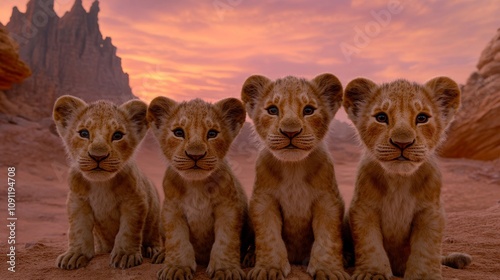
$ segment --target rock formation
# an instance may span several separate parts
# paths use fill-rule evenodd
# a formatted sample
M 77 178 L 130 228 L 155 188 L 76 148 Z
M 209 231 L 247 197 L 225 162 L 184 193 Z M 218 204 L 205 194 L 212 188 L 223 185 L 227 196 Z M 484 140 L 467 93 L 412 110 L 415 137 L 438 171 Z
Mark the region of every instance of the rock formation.
M 471 74 L 465 86 L 462 87 L 462 104 L 461 108 L 449 130 L 447 139 L 442 148 L 442 155 L 449 157 L 462 158 L 469 158 L 479 160 L 495 160 L 500 158 L 500 29 L 498 29 L 496 34 L 486 47 L 481 54 L 477 67 L 477 71 Z
M 8 89 L 15 83 L 19 83 L 26 78 L 31 74 L 30 70 L 24 62 L 20 60 L 18 53 L 17 47 L 13 41 L 9 36 L 7 31 L 4 26 L 0 26 L 0 90 Z
M 50 116 L 55 98 L 65 94 L 71 94 L 82 98 L 87 101 L 91 101 L 99 99 L 107 99 L 117 102 L 122 102 L 134 97 L 130 88 L 128 74 L 124 73 L 121 66 L 121 59 L 116 56 L 116 48 L 109 37 L 103 38 L 98 25 L 99 1 L 94 1 L 88 13 L 83 7 L 81 0 L 76 0 L 71 10 L 59 18 L 53 8 L 54 0 L 30 0 L 27 5 L 26 13 L 22 13 L 14 6 L 10 21 L 7 26 L 11 36 L 16 40 L 20 47 L 20 56 L 30 67 L 34 74 L 23 83 L 15 86 L 4 94 L 0 99 L 17 105 L 15 110 L 8 113 L 25 117 L 32 120 L 44 117 Z

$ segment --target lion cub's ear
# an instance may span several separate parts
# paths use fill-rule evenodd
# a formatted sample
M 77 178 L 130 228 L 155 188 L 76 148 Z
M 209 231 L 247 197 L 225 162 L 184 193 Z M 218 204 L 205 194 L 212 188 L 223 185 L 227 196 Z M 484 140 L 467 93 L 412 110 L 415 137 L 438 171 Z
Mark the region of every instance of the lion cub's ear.
M 260 97 L 265 91 L 272 82 L 271 80 L 266 77 L 259 75 L 253 75 L 246 79 L 242 87 L 241 98 L 245 105 L 247 110 L 250 117 L 253 118 L 257 101 Z
M 315 77 L 312 82 L 316 87 L 321 98 L 325 104 L 329 104 L 331 117 L 332 118 L 338 110 L 342 104 L 342 100 L 343 90 L 342 85 L 338 78 L 333 75 L 328 73 L 324 73 Z
M 378 86 L 370 80 L 363 78 L 357 78 L 350 82 L 346 87 L 344 93 L 343 107 L 344 107 L 347 113 L 349 118 L 356 124 L 361 110 L 365 103 L 368 99 L 376 90 Z
M 58 133 L 62 136 L 66 133 L 69 124 L 71 120 L 79 111 L 87 106 L 87 103 L 80 99 L 76 97 L 68 95 L 63 95 L 57 99 L 54 105 L 53 112 L 53 118 L 55 122 Z
M 167 118 L 171 115 L 175 107 L 177 107 L 177 103 L 171 99 L 164 97 L 160 96 L 153 99 L 148 108 L 147 117 L 148 122 L 153 125 L 153 129 L 157 130 L 165 123 Z
M 139 137 L 141 140 L 145 135 L 149 125 L 146 118 L 147 110 L 147 106 L 144 102 L 134 99 L 136 100 L 131 100 L 123 104 L 119 107 L 122 111 L 126 112 L 128 119 L 132 124 L 132 125 Z
M 460 105 L 460 99 L 461 91 L 457 83 L 451 79 L 447 77 L 437 77 L 432 79 L 424 85 L 433 93 L 433 97 L 435 101 L 439 106 L 441 112 L 445 123 L 447 125 L 451 122 Z
M 225 122 L 229 127 L 233 138 L 236 137 L 245 121 L 246 116 L 246 112 L 244 106 L 241 101 L 235 98 L 226 98 L 214 104 L 215 108 L 220 111 L 223 117 Z

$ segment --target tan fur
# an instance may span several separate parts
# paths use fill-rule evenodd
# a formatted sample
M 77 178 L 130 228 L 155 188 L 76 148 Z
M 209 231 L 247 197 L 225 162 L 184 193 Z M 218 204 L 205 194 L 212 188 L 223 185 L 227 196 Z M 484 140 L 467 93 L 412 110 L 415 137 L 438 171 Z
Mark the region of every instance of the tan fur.
M 348 218 L 355 254 L 355 271 L 352 279 L 388 279 L 394 275 L 408 279 L 441 279 L 441 242 L 444 225 L 444 211 L 440 200 L 441 182 L 441 175 L 434 159 L 434 151 L 442 139 L 445 129 L 452 119 L 460 104 L 460 91 L 457 84 L 449 78 L 439 76 L 423 85 L 401 80 L 386 84 L 378 85 L 366 79 L 359 78 L 349 83 L 345 90 L 343 105 L 354 124 L 365 147 L 365 151 L 359 166 L 354 196 L 348 214 Z M 429 118 L 424 122 L 418 122 L 417 115 L 424 113 Z M 386 113 L 386 122 L 376 117 L 381 113 Z
M 166 233 L 165 249 L 154 258 L 163 261 L 165 265 L 158 273 L 159 279 L 192 279 L 197 264 L 208 265 L 207 272 L 212 279 L 243 279 L 245 275 L 240 266 L 242 232 L 248 220 L 247 199 L 241 186 L 224 158 L 231 144 L 245 121 L 245 110 L 241 102 L 233 98 L 224 99 L 212 105 L 199 99 L 179 104 L 165 97 L 157 97 L 151 103 L 148 110 L 148 119 L 151 123 L 155 135 L 169 164 L 164 176 L 163 185 L 165 196 L 162 212 L 162 230 Z M 210 131 L 218 131 L 217 136 L 208 138 Z M 175 132 L 181 128 L 183 132 L 183 136 L 176 136 Z
M 150 181 L 140 172 L 133 159 L 134 150 L 143 138 L 148 128 L 146 117 L 147 105 L 135 99 L 119 106 L 106 101 L 98 101 L 89 105 L 74 96 L 61 96 L 54 105 L 53 117 L 59 134 L 62 138 L 71 163 L 70 178 L 70 190 L 67 202 L 69 221 L 69 249 L 57 258 L 57 266 L 64 269 L 75 269 L 85 266 L 94 255 L 94 238 L 97 244 L 98 252 L 111 253 L 110 265 L 119 268 L 128 268 L 142 263 L 142 255 L 149 257 L 161 249 L 161 238 L 159 228 L 159 199 L 156 190 Z M 114 132 L 123 132 L 123 138 L 113 140 Z M 87 130 L 89 134 L 87 138 L 80 135 L 81 130 Z
M 257 132 L 265 145 L 258 158 L 256 166 L 256 177 L 253 194 L 250 203 L 250 218 L 255 229 L 256 241 L 256 266 L 249 273 L 249 279 L 282 279 L 290 273 L 290 263 L 308 265 L 307 272 L 316 279 L 349 279 L 342 266 L 341 220 L 345 208 L 337 187 L 332 160 L 323 143 L 323 139 L 336 112 L 342 104 L 342 87 L 340 81 L 332 74 L 322 74 L 310 81 L 289 76 L 274 82 L 263 76 L 250 76 L 243 85 L 242 97 Z M 310 114 L 306 114 L 306 106 L 312 106 L 316 110 Z M 275 114 L 268 110 L 275 105 L 279 112 Z

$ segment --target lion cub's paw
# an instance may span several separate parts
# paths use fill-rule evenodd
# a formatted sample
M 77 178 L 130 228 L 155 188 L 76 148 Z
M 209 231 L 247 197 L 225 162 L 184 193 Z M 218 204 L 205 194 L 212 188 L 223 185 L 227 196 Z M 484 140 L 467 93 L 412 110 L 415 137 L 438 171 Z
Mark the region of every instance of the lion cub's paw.
M 347 272 L 341 270 L 333 271 L 318 270 L 314 276 L 313 279 L 318 280 L 348 280 L 352 278 L 346 273 Z
M 355 272 L 352 277 L 351 279 L 356 280 L 389 280 L 392 278 L 389 278 L 382 274 L 378 273 L 365 272 L 357 273 Z
M 275 268 L 271 268 L 259 267 L 258 266 L 250 270 L 247 277 L 248 280 L 284 280 L 284 276 L 283 272 L 279 269 Z
M 245 273 L 239 268 L 230 268 L 228 269 L 222 269 L 216 270 L 212 275 L 208 275 L 212 278 L 210 279 L 219 280 L 244 280 L 245 278 Z
M 256 255 L 254 250 L 249 250 L 245 255 L 245 256 L 242 262 L 242 266 L 245 268 L 254 267 L 256 262 Z
M 110 262 L 110 266 L 117 268 L 125 269 L 139 265 L 143 262 L 143 258 L 141 253 L 140 251 L 134 252 L 129 252 L 118 250 L 113 250 L 111 254 Z
M 147 247 L 142 246 L 141 249 L 142 256 L 146 258 L 152 258 L 156 255 L 162 250 L 162 248 L 153 246 L 145 246 Z
M 90 261 L 91 257 L 86 256 L 81 252 L 68 250 L 67 252 L 58 256 L 56 263 L 57 267 L 70 270 L 85 267 L 88 263 Z
M 171 266 L 165 266 L 160 270 L 158 271 L 157 276 L 159 280 L 189 280 L 193 279 L 193 272 L 190 267 L 185 266 L 181 267 Z
M 217 262 L 215 258 L 212 258 L 207 267 L 206 271 L 209 277 L 213 279 L 224 280 L 224 279 L 231 280 L 241 280 L 245 279 L 245 274 L 241 268 L 237 265 L 229 263 L 225 263 Z
M 152 256 L 151 262 L 154 264 L 160 264 L 164 262 L 165 258 L 165 250 L 166 249 L 162 248 Z

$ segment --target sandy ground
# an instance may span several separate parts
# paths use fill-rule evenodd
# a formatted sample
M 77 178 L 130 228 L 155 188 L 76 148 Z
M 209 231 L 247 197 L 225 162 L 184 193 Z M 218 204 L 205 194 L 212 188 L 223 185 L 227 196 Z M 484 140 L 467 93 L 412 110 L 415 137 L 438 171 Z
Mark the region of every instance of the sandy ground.
M 46 128 L 50 120 L 43 120 L 39 123 L 31 123 L 16 119 L 12 120 L 0 119 L 0 183 L 0 218 L 5 225 L 0 226 L 0 279 L 153 279 L 162 265 L 152 265 L 147 258 L 142 265 L 126 270 L 108 268 L 109 254 L 95 256 L 87 267 L 73 271 L 64 271 L 55 267 L 55 258 L 66 250 L 68 225 L 65 206 L 65 201 L 68 188 L 66 183 L 67 171 L 64 153 L 60 148 L 60 140 Z M 473 258 L 473 263 L 464 270 L 459 270 L 443 267 L 443 279 L 500 279 L 500 160 L 493 162 L 483 162 L 464 160 L 441 159 L 440 164 L 444 177 L 444 186 L 442 195 L 447 215 L 447 223 L 443 245 L 443 254 L 457 251 L 469 253 Z M 359 150 L 359 146 L 348 144 L 332 143 L 336 175 L 340 190 L 347 205 L 352 197 L 355 174 Z M 7 270 L 8 237 L 7 224 L 7 165 L 16 167 L 16 252 L 16 272 L 12 273 Z M 233 149 L 228 158 L 249 195 L 253 184 L 255 152 L 241 144 Z M 142 152 L 137 154 L 137 160 L 142 170 L 152 178 L 161 194 L 161 180 L 166 166 L 153 141 L 146 140 L 142 148 Z M 310 279 L 303 267 L 295 266 L 287 279 Z M 197 280 L 206 278 L 203 267 L 199 267 L 196 276 Z

